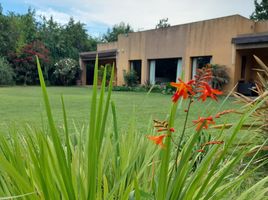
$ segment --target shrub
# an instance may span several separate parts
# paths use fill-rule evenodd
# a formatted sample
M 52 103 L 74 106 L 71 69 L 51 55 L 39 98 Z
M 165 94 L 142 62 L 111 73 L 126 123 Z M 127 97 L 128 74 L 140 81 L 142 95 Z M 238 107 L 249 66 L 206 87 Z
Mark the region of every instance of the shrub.
M 6 59 L 2 57 L 0 57 L 0 85 L 13 85 L 14 83 L 14 75 L 15 75 L 13 70 Z
M 138 78 L 137 74 L 135 70 L 131 70 L 128 72 L 127 73 L 124 69 L 124 80 L 126 85 L 131 87 L 136 86 L 138 82 Z
M 230 79 L 229 75 L 225 66 L 220 65 L 216 64 L 212 64 L 211 66 L 210 64 L 212 71 L 212 78 L 211 83 L 213 88 L 222 90 L 225 85 L 228 84 L 228 83 Z
M 32 85 L 38 84 L 39 80 L 38 79 L 38 75 L 36 69 L 36 65 L 35 56 L 37 55 L 40 59 L 45 77 L 46 78 L 48 78 L 49 62 L 49 52 L 48 50 L 42 42 L 38 41 L 34 41 L 34 42 L 28 44 L 22 47 L 22 49 L 18 52 L 12 55 L 11 56 L 10 58 L 13 65 L 14 71 L 16 75 L 16 82 L 17 84 Z
M 104 70 L 106 67 L 106 84 L 107 86 L 111 77 L 112 69 L 112 65 L 110 64 L 106 64 L 104 67 L 102 64 L 98 72 L 98 74 L 99 81 L 101 81 L 103 78 Z
M 80 76 L 81 70 L 79 66 L 77 61 L 73 59 L 69 58 L 66 58 L 61 60 L 55 64 L 55 70 L 53 74 L 56 80 L 56 84 L 61 85 L 72 85 L 76 83 L 76 81 Z

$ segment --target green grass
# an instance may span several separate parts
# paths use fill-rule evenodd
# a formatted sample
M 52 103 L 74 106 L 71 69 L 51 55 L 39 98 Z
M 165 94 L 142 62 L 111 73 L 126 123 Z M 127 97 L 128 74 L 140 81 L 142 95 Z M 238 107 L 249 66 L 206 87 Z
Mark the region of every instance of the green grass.
M 151 118 L 167 119 L 171 127 L 175 126 L 176 131 L 172 134 L 176 141 L 183 123 L 185 103 L 172 104 L 170 97 L 159 94 L 129 93 L 112 93 L 112 112 L 109 112 L 112 79 L 107 93 L 104 92 L 105 79 L 103 79 L 101 90 L 97 91 L 97 72 L 94 79 L 95 86 L 91 89 L 87 88 L 48 88 L 48 94 L 45 86 L 40 66 L 38 61 L 38 71 L 41 84 L 41 88 L 27 87 L 2 88 L 1 117 L 7 117 L 2 120 L 2 132 L 6 133 L 5 124 L 10 124 L 11 132 L 7 137 L 0 133 L 0 197 L 30 199 L 86 199 L 90 200 L 117 199 L 153 199 L 162 200 L 209 199 L 213 200 L 230 199 L 248 199 L 250 195 L 258 194 L 254 199 L 264 199 L 268 190 L 266 186 L 268 177 L 256 180 L 242 189 L 241 186 L 259 167 L 258 165 L 248 168 L 252 161 L 248 162 L 244 157 L 253 145 L 241 148 L 235 144 L 237 136 L 241 135 L 241 126 L 254 110 L 260 106 L 261 102 L 240 117 L 230 115 L 222 117 L 220 122 L 231 122 L 235 125 L 226 130 L 215 130 L 216 135 L 212 135 L 212 140 L 224 140 L 224 145 L 215 145 L 207 148 L 204 154 L 199 153 L 195 150 L 203 143 L 200 138 L 204 136 L 200 131 L 195 131 L 191 121 L 199 116 L 208 116 L 222 110 L 236 107 L 230 99 L 222 106 L 223 99 L 217 103 L 210 101 L 204 103 L 196 102 L 191 110 L 188 133 L 181 150 L 175 156 L 176 145 L 171 142 L 171 137 L 166 137 L 165 142 L 166 148 L 161 149 L 145 138 L 143 134 L 153 134 Z M 78 127 L 85 124 L 89 128 L 78 128 L 74 134 L 73 120 Z M 17 127 L 24 127 L 25 122 L 30 124 L 23 130 L 18 132 Z M 59 133 L 64 133 L 65 137 L 60 138 Z M 44 130 L 41 125 L 50 128 Z
M 125 131 L 131 122 L 135 121 L 139 132 L 147 132 L 147 128 L 151 123 L 151 119 L 158 119 L 163 120 L 169 114 L 171 95 L 165 95 L 157 93 L 152 93 L 148 94 L 141 92 L 114 92 L 112 94 L 112 98 L 115 103 L 117 112 L 117 118 L 120 131 Z M 0 132 L 7 132 L 7 126 L 15 124 L 21 128 L 27 123 L 36 126 L 47 125 L 45 120 L 42 124 L 42 119 L 46 120 L 46 117 L 40 87 L 29 87 L 0 87 Z M 63 124 L 61 101 L 60 97 L 62 93 L 64 98 L 69 125 L 73 132 L 73 122 L 79 127 L 88 122 L 92 92 L 92 87 L 47 87 L 51 103 L 53 114 L 56 123 L 60 128 Z M 197 119 L 198 116 L 207 115 L 218 109 L 223 97 L 217 102 L 210 102 L 209 106 L 200 102 L 194 104 L 193 112 L 190 113 L 190 120 Z M 184 109 L 185 105 L 183 103 L 181 109 L 176 116 L 176 122 L 177 128 L 179 128 L 185 115 Z M 221 110 L 238 107 L 238 105 L 234 104 L 232 98 L 230 98 Z M 239 117 L 234 115 L 229 115 L 228 120 L 236 119 Z M 217 122 L 224 122 L 227 118 L 224 117 Z M 110 115 L 107 123 L 112 123 Z

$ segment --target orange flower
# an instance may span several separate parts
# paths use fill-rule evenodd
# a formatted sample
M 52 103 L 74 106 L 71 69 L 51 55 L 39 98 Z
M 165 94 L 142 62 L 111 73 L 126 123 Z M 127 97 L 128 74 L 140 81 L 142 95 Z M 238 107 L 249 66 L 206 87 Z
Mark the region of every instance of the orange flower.
M 217 96 L 215 95 L 219 95 L 223 93 L 222 92 L 218 90 L 214 89 L 211 88 L 208 83 L 204 82 L 202 82 L 201 90 L 199 92 L 203 94 L 198 98 L 201 99 L 203 100 L 201 101 L 205 101 L 208 96 L 217 101 Z
M 210 141 L 208 142 L 207 142 L 201 145 L 201 147 L 209 145 L 219 144 L 223 144 L 225 142 L 223 141 Z
M 197 124 L 196 131 L 198 131 L 202 128 L 208 129 L 208 125 L 211 124 L 215 124 L 214 120 L 213 122 L 213 118 L 214 117 L 210 116 L 205 118 L 203 117 L 199 117 L 198 120 L 194 120 L 193 123 Z
M 161 146 L 163 149 L 165 147 L 163 143 L 163 139 L 168 135 L 166 134 L 161 134 L 163 135 L 155 136 L 147 136 L 148 139 L 152 141 L 157 145 Z
M 172 100 L 173 102 L 177 102 L 180 97 L 183 97 L 184 99 L 188 98 L 189 94 L 194 95 L 194 94 L 193 90 L 192 85 L 194 82 L 194 80 L 192 80 L 186 83 L 184 82 L 180 79 L 179 78 L 179 83 L 171 82 L 170 85 L 176 88 L 177 88 L 176 93 L 173 95 Z

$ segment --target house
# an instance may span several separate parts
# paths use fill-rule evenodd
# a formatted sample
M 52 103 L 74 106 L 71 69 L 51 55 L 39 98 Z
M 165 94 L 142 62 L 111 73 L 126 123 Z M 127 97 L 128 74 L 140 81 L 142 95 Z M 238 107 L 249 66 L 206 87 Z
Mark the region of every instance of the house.
M 110 43 L 104 43 L 98 44 L 96 52 L 86 52 L 80 53 L 80 64 L 83 72 L 81 79 L 83 85 L 92 84 L 93 76 L 93 66 L 97 53 L 100 65 L 111 63 L 115 63 L 116 85 L 123 85 L 124 81 L 123 72 L 132 69 L 136 71 L 141 85 L 149 82 L 153 84 L 163 82 L 176 81 L 183 71 L 185 81 L 189 80 L 196 74 L 196 69 L 201 67 L 208 63 L 225 65 L 231 79 L 226 89 L 230 89 L 238 83 L 246 83 L 255 80 L 257 64 L 253 58 L 254 53 L 265 62 L 268 62 L 268 21 L 256 22 L 239 15 L 233 15 L 224 17 L 190 23 L 163 28 L 131 33 L 126 35 L 122 34 L 118 36 L 118 41 Z

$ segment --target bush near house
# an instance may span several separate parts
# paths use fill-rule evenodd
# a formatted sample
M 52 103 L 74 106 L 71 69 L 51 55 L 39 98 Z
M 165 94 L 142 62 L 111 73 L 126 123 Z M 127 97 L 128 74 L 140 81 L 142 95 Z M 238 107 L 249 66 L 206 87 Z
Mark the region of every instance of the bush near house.
M 137 74 L 135 70 L 131 69 L 131 70 L 127 72 L 124 69 L 123 73 L 124 79 L 126 86 L 131 87 L 136 86 L 138 83 L 138 78 Z
M 14 82 L 14 78 L 15 74 L 12 68 L 6 59 L 2 57 L 0 57 L 0 85 L 12 85 L 16 82 Z
M 68 85 L 72 85 L 76 84 L 76 80 L 78 80 L 80 76 L 81 70 L 79 66 L 77 61 L 73 59 L 69 58 L 64 58 L 66 59 L 62 59 L 54 65 L 55 69 L 54 73 L 53 71 L 53 75 L 55 78 L 55 83 L 58 85 L 63 85 L 67 86 Z
M 212 64 L 208 66 L 211 67 L 212 71 L 212 78 L 211 83 L 213 88 L 222 90 L 226 84 L 227 85 L 229 83 L 230 77 L 227 71 L 227 70 L 226 66 L 221 65 L 217 64 Z
M 98 78 L 100 82 L 101 82 L 101 81 L 103 78 L 104 72 L 106 67 L 106 84 L 107 86 L 111 77 L 112 69 L 112 65 L 110 64 L 105 64 L 105 66 L 101 65 L 99 70 L 98 73 Z

